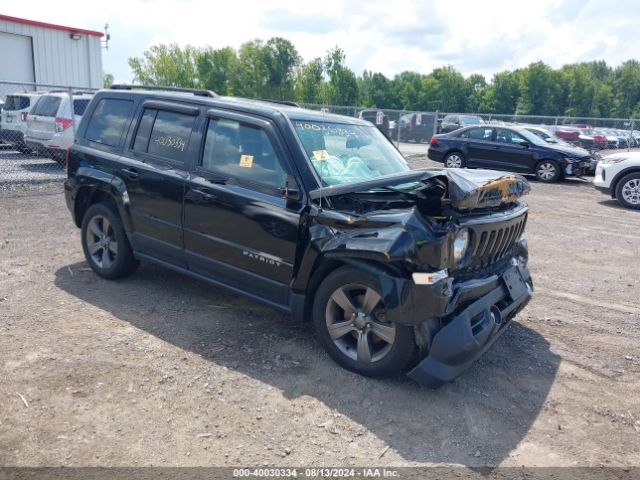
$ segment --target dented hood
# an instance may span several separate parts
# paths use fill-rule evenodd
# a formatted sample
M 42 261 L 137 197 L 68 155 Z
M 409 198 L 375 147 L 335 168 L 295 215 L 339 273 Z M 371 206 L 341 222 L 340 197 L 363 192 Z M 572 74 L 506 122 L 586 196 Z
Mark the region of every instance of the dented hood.
M 433 182 L 443 182 L 447 187 L 441 201 L 448 203 L 454 208 L 462 210 L 497 207 L 505 203 L 511 203 L 530 191 L 529 183 L 520 175 L 489 170 L 473 169 L 428 169 L 423 170 L 413 170 L 366 181 L 348 184 L 325 187 L 311 191 L 310 195 L 312 199 L 374 190 L 383 187 L 390 187 L 417 182 L 424 183 L 424 187 L 418 186 L 410 191 L 418 192 Z

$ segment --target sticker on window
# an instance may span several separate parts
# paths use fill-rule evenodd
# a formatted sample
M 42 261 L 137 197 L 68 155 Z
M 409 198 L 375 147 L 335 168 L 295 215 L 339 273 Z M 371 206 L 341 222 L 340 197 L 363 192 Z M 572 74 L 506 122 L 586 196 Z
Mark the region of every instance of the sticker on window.
M 250 155 L 241 155 L 240 159 L 239 166 L 245 168 L 252 168 L 253 160 L 254 157 Z
M 313 150 L 313 155 L 316 160 L 327 160 L 329 157 L 329 153 L 325 150 L 315 150 L 314 152 Z

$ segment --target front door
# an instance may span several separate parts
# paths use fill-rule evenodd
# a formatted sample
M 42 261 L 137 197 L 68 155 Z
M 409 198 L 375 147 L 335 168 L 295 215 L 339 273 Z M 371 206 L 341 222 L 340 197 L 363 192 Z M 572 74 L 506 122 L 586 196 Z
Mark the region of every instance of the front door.
M 495 153 L 492 163 L 487 167 L 518 173 L 528 173 L 532 171 L 532 155 L 530 143 L 521 135 L 517 132 L 509 129 L 501 128 L 496 128 L 496 134 Z
M 187 183 L 184 207 L 184 238 L 188 268 L 197 273 L 280 306 L 288 305 L 288 285 L 293 275 L 300 216 L 304 204 L 288 195 L 287 187 L 296 189 L 291 176 L 292 166 L 273 125 L 268 121 L 247 115 L 211 110 L 208 114 L 203 151 L 199 163 Z

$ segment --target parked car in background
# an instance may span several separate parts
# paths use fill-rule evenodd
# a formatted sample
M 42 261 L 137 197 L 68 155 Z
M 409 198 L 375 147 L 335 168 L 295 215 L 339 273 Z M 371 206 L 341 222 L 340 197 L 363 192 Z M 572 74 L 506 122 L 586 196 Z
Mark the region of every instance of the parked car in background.
M 40 96 L 27 118 L 27 128 L 25 134 L 25 142 L 28 148 L 35 151 L 39 154 L 51 157 L 55 161 L 62 164 L 66 156 L 66 152 L 73 142 L 74 138 L 74 122 L 77 127 L 87 106 L 93 95 L 89 93 L 77 93 L 72 96 L 72 102 L 68 93 L 64 92 L 48 93 Z
M 555 125 L 546 127 L 549 131 L 553 133 L 558 138 L 563 140 L 568 143 L 576 145 L 579 144 L 580 130 L 574 127 L 566 126 L 561 126 Z
M 372 123 L 388 138 L 390 138 L 389 119 L 387 115 L 381 110 L 367 109 L 359 112 L 358 118 L 368 121 Z
M 485 123 L 481 117 L 474 115 L 462 115 L 454 114 L 452 115 L 445 115 L 445 116 L 440 123 L 439 128 L 439 133 L 446 133 L 451 132 L 464 127 L 476 125 L 481 125 Z
M 432 160 L 444 163 L 446 168 L 483 168 L 535 175 L 541 182 L 554 182 L 566 176 L 579 176 L 586 173 L 591 163 L 591 157 L 589 153 L 574 147 L 548 143 L 523 127 L 506 127 L 481 126 L 477 127 L 469 127 L 446 134 L 435 135 L 431 140 L 427 156 Z
M 603 149 L 607 148 L 607 138 L 604 134 L 598 133 L 591 127 L 577 127 L 580 132 L 578 141 L 579 145 L 587 149 L 592 150 L 599 149 Z
M 0 115 L 0 143 L 5 143 L 10 145 L 19 151 L 24 152 L 29 151 L 25 142 L 24 135 L 27 128 L 27 119 L 29 112 L 43 92 L 27 92 L 10 94 L 6 96 L 4 107 Z
M 595 172 L 597 163 L 597 159 L 595 155 L 590 153 L 588 150 L 578 147 L 555 136 L 550 130 L 537 126 L 524 126 L 525 129 L 538 136 L 549 144 L 571 147 L 582 153 L 582 157 L 590 156 L 590 162 L 586 173 L 593 175 Z
M 617 134 L 605 129 L 598 128 L 593 130 L 595 134 L 604 136 L 606 139 L 606 149 L 615 149 L 620 148 L 620 142 Z
M 433 114 L 417 113 L 412 113 L 401 116 L 399 122 L 399 140 L 405 142 L 413 142 L 420 143 L 429 141 L 433 134 L 433 127 L 434 119 Z
M 598 163 L 594 179 L 594 186 L 599 190 L 617 200 L 620 205 L 627 208 L 640 209 L 640 152 L 617 152 L 606 156 Z

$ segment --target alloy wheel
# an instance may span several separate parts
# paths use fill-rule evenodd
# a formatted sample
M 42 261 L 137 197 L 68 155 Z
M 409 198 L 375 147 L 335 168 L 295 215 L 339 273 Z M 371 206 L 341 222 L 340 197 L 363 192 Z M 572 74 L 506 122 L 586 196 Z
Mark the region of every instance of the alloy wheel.
M 632 205 L 640 205 L 640 179 L 631 179 L 624 183 L 621 190 L 623 199 L 628 203 Z
M 391 322 L 386 321 L 386 311 L 380 295 L 373 289 L 364 285 L 350 284 L 338 288 L 330 297 L 326 307 L 325 318 L 328 331 L 334 343 L 342 353 L 353 360 L 370 363 L 383 359 L 390 351 L 395 340 L 396 328 Z
M 118 249 L 118 245 L 115 237 L 115 233 L 113 227 L 107 218 L 101 215 L 97 215 L 91 218 L 86 231 L 86 238 L 87 248 L 91 259 L 100 269 L 110 269 L 115 262 Z

